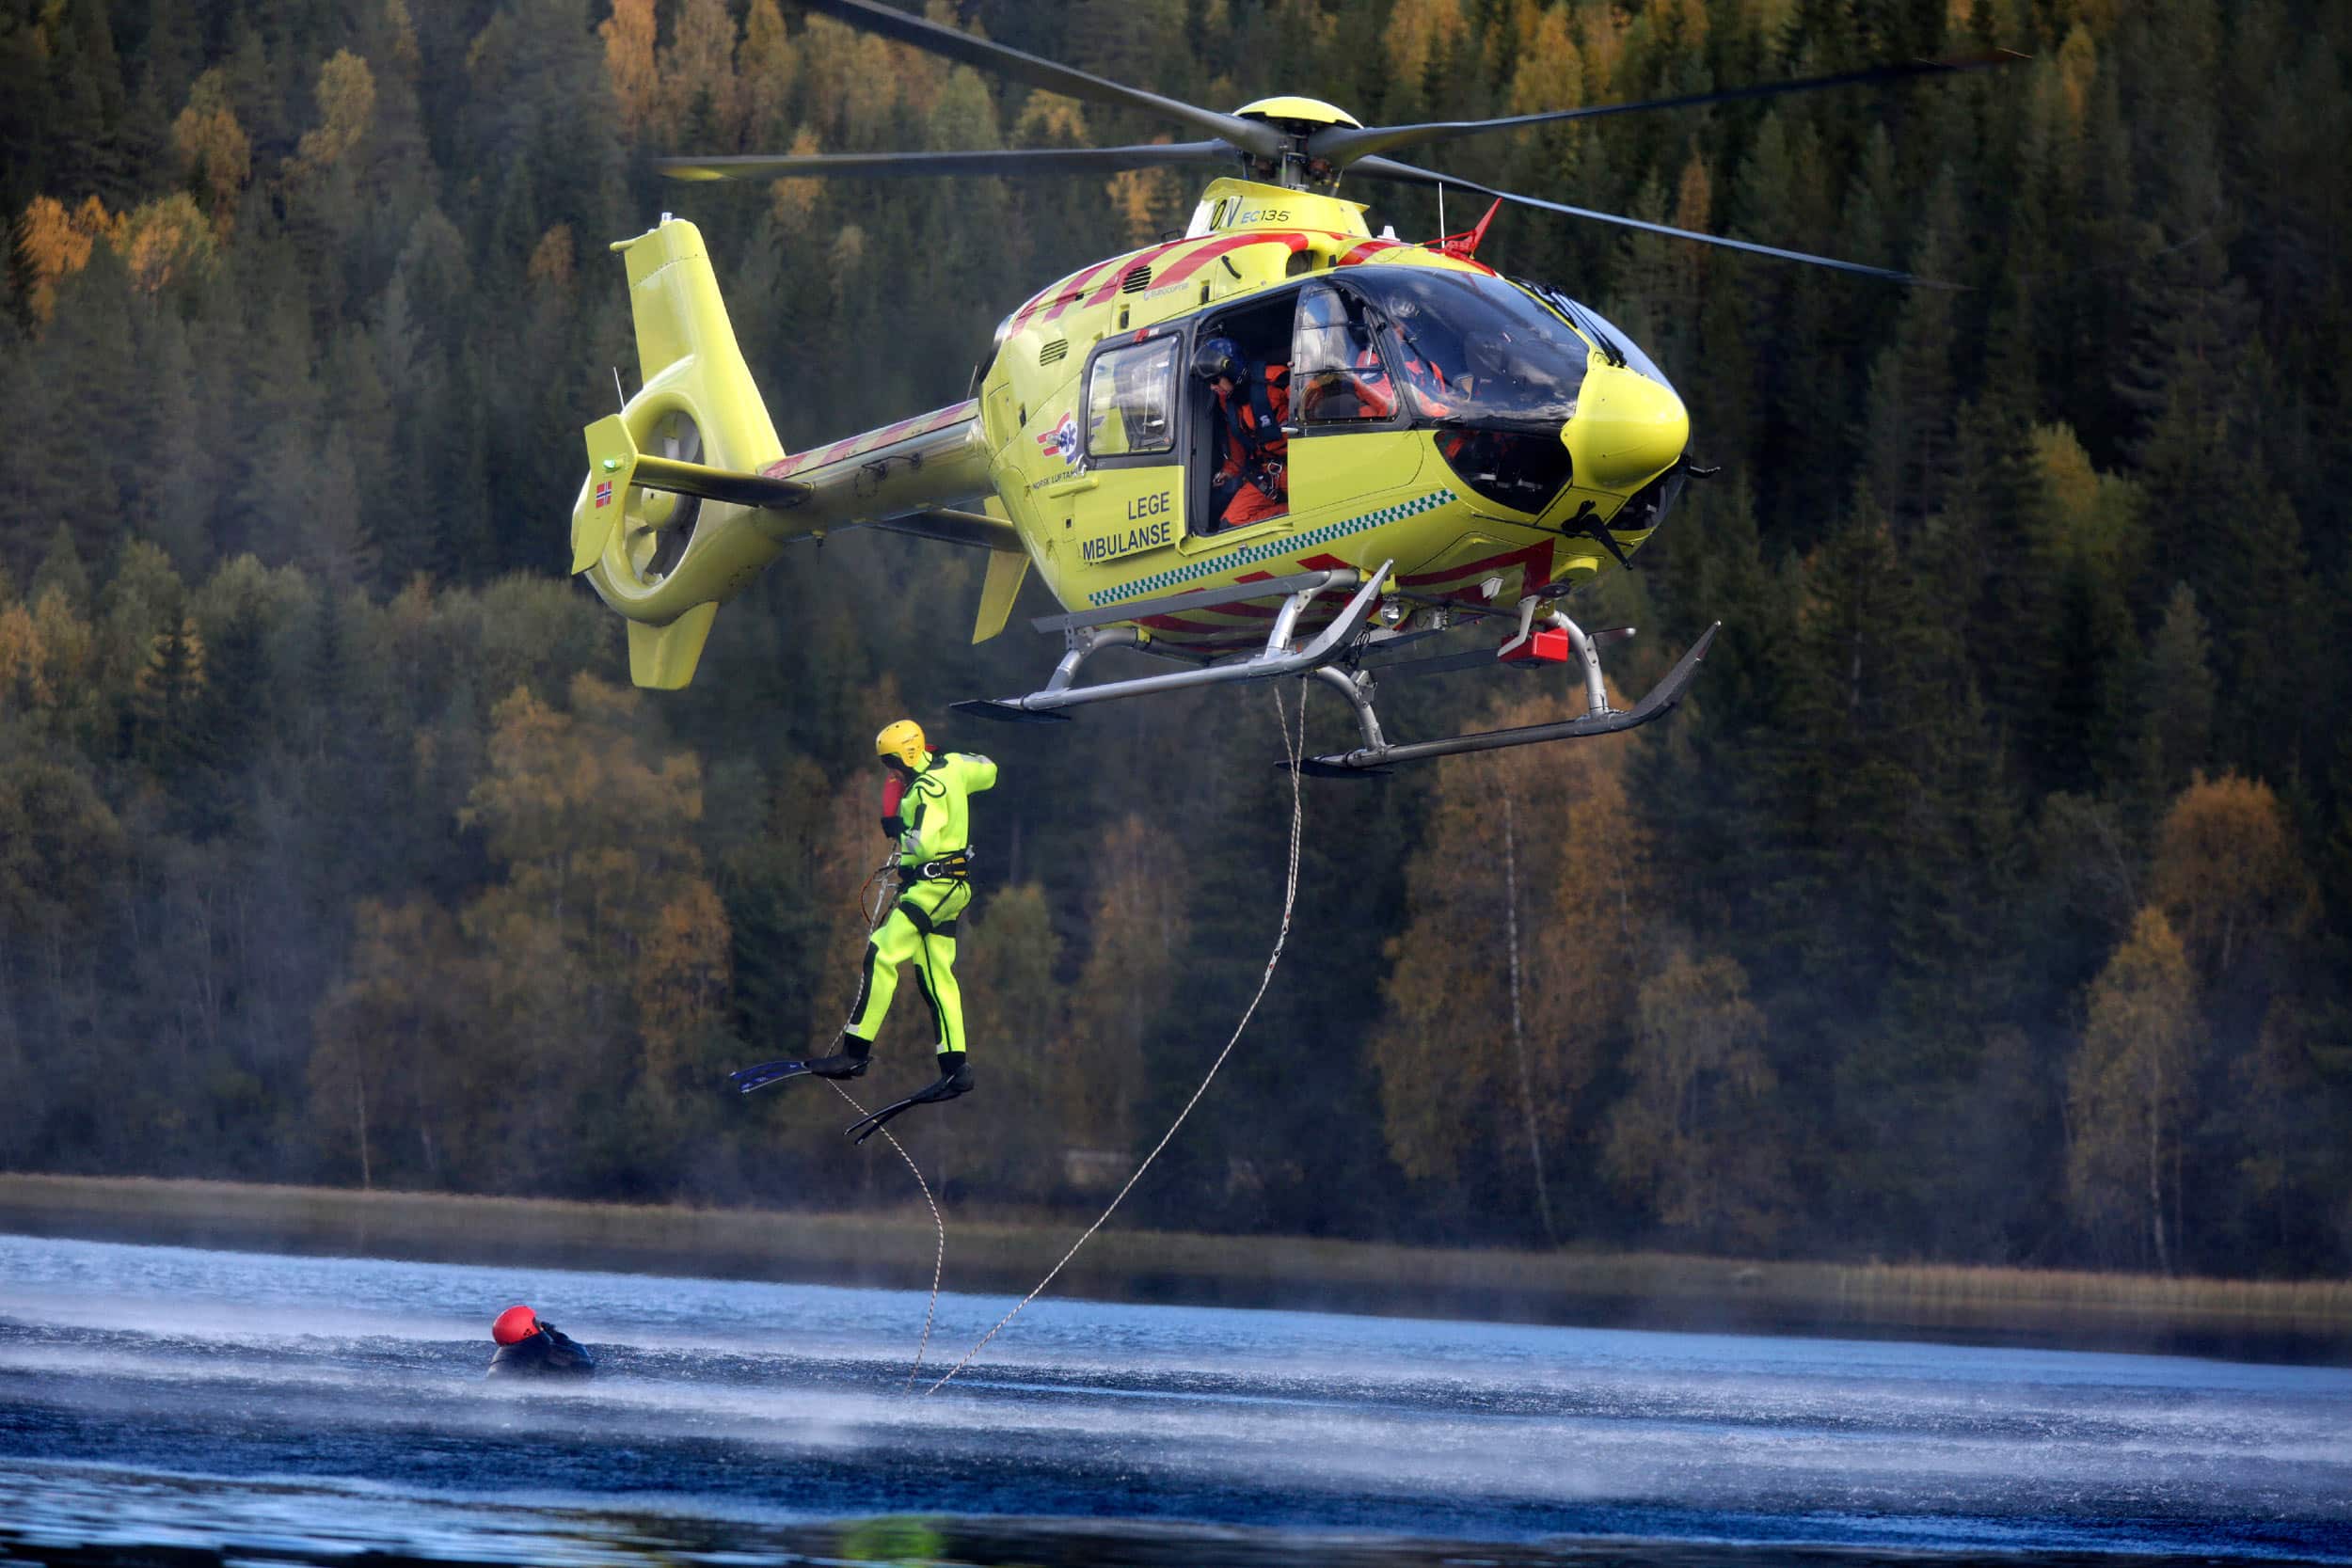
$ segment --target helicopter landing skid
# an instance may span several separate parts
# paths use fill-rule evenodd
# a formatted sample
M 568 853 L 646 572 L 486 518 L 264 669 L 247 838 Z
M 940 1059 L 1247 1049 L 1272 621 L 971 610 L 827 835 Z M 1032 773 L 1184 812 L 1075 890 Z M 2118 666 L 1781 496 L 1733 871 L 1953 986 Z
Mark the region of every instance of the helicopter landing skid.
M 1392 744 L 1385 740 L 1374 705 L 1374 673 L 1320 667 L 1311 673 L 1346 696 L 1356 713 L 1365 744 L 1353 751 L 1303 759 L 1295 766 L 1303 775 L 1327 778 L 1356 778 L 1384 775 L 1395 764 L 1449 755 L 1602 735 L 1633 728 L 1663 716 L 1683 699 L 1722 623 L 1713 623 L 1662 680 L 1628 711 L 1610 708 L 1600 680 L 1595 636 L 1591 638 L 1557 613 L 1550 623 L 1566 628 L 1585 671 L 1589 711 L 1574 720 L 1478 733 L 1419 743 Z M 1438 658 L 1415 662 L 1454 666 L 1452 658 Z M 1411 664 L 1390 667 L 1392 673 L 1409 673 Z
M 1195 687 L 1315 673 L 1343 654 L 1357 637 L 1393 562 L 1386 562 L 1371 572 L 1338 568 L 1120 607 L 1081 616 L 1055 617 L 1042 624 L 1064 630 L 1066 651 L 1043 689 L 1008 700 L 968 700 L 951 705 L 956 711 L 1002 721 L 1053 721 L 1066 719 L 1058 708 Z M 1269 597 L 1286 593 L 1262 650 L 1244 658 L 1158 674 L 1078 686 L 1074 682 L 1085 662 L 1104 647 L 1141 645 L 1143 639 L 1134 625 L 1095 624 L 1113 614 L 1125 618 L 1167 612 L 1171 604 L 1193 609 Z M 1321 594 L 1353 591 L 1348 603 L 1321 632 L 1298 646 L 1293 643 L 1297 623 L 1310 603 Z

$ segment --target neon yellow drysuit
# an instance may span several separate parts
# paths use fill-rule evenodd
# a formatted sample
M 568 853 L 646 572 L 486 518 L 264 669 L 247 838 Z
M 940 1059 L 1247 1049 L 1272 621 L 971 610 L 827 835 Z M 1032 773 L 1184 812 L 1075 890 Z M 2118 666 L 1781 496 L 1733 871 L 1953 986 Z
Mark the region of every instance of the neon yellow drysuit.
M 967 865 L 970 847 L 969 795 L 993 787 L 998 770 L 991 759 L 973 753 L 946 752 L 929 756 L 923 770 L 913 775 L 898 803 L 899 894 L 888 916 L 870 937 L 859 995 L 845 1034 L 868 1042 L 876 1038 L 896 992 L 898 967 L 912 959 L 916 966 L 917 984 L 935 1022 L 938 1053 L 967 1051 L 959 986 L 952 972 L 959 919 L 972 899 Z

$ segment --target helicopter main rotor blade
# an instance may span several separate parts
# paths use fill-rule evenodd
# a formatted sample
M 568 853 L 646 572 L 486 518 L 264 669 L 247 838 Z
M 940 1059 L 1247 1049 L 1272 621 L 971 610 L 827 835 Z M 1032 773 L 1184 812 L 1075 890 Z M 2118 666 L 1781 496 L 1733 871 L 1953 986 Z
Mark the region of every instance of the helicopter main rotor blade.
M 1700 232 L 1504 191 L 1379 157 L 1364 157 L 1351 166 L 1351 174 L 1424 186 L 1444 186 L 1473 192 L 1511 203 L 1713 245 L 1924 287 L 1951 288 L 1958 286 L 1922 278 L 1910 273 Z
M 1274 127 L 1125 86 L 869 0 L 798 0 L 803 8 L 903 44 L 1067 97 L 1137 109 L 1175 119 L 1267 158 L 1278 157 L 1288 142 Z
M 1238 150 L 1222 140 L 1172 144 L 1148 144 L 1112 148 L 1053 149 L 850 154 L 720 156 L 658 159 L 654 167 L 670 178 L 691 181 L 826 177 L 987 176 L 1106 172 L 1132 168 L 1227 164 L 1238 158 Z
M 1989 55 L 1941 60 L 1922 60 L 1802 79 L 1662 98 L 1612 103 L 1495 119 L 1360 128 L 1333 126 L 1316 132 L 1309 141 L 1310 155 L 1342 166 L 1397 148 L 1453 140 L 1497 131 L 1607 116 L 1694 106 L 1840 87 L 1883 84 L 1926 75 L 1947 74 L 2010 64 L 2029 57 L 2005 49 Z

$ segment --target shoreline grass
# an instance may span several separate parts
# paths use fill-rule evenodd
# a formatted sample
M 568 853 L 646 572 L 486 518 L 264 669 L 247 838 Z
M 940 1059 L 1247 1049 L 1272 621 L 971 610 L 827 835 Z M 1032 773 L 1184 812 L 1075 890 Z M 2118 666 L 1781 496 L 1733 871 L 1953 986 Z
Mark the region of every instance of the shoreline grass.
M 1462 1249 L 1320 1239 L 1104 1230 L 1057 1280 L 1057 1293 L 1098 1299 L 1688 1330 L 1933 1338 L 2082 1348 L 2183 1352 L 2295 1361 L 2352 1362 L 2352 1280 L 2239 1281 L 1952 1265 L 1750 1261 L 1678 1254 Z M 229 1182 L 0 1173 L 0 1230 L 48 1236 L 449 1262 L 529 1265 L 923 1290 L 929 1283 L 935 1240 L 928 1212 L 806 1212 L 259 1185 Z M 968 1292 L 1026 1291 L 1075 1237 L 1080 1226 L 1070 1219 L 949 1219 L 946 1289 Z

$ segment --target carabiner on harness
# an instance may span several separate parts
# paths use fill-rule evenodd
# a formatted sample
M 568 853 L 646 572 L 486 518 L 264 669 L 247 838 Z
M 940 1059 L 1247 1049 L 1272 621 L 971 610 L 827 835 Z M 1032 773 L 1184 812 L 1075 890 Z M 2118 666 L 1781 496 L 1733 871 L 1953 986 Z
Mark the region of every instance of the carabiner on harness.
M 972 851 L 967 849 L 901 866 L 902 880 L 915 882 L 947 880 L 952 881 L 965 881 L 969 879 Z

